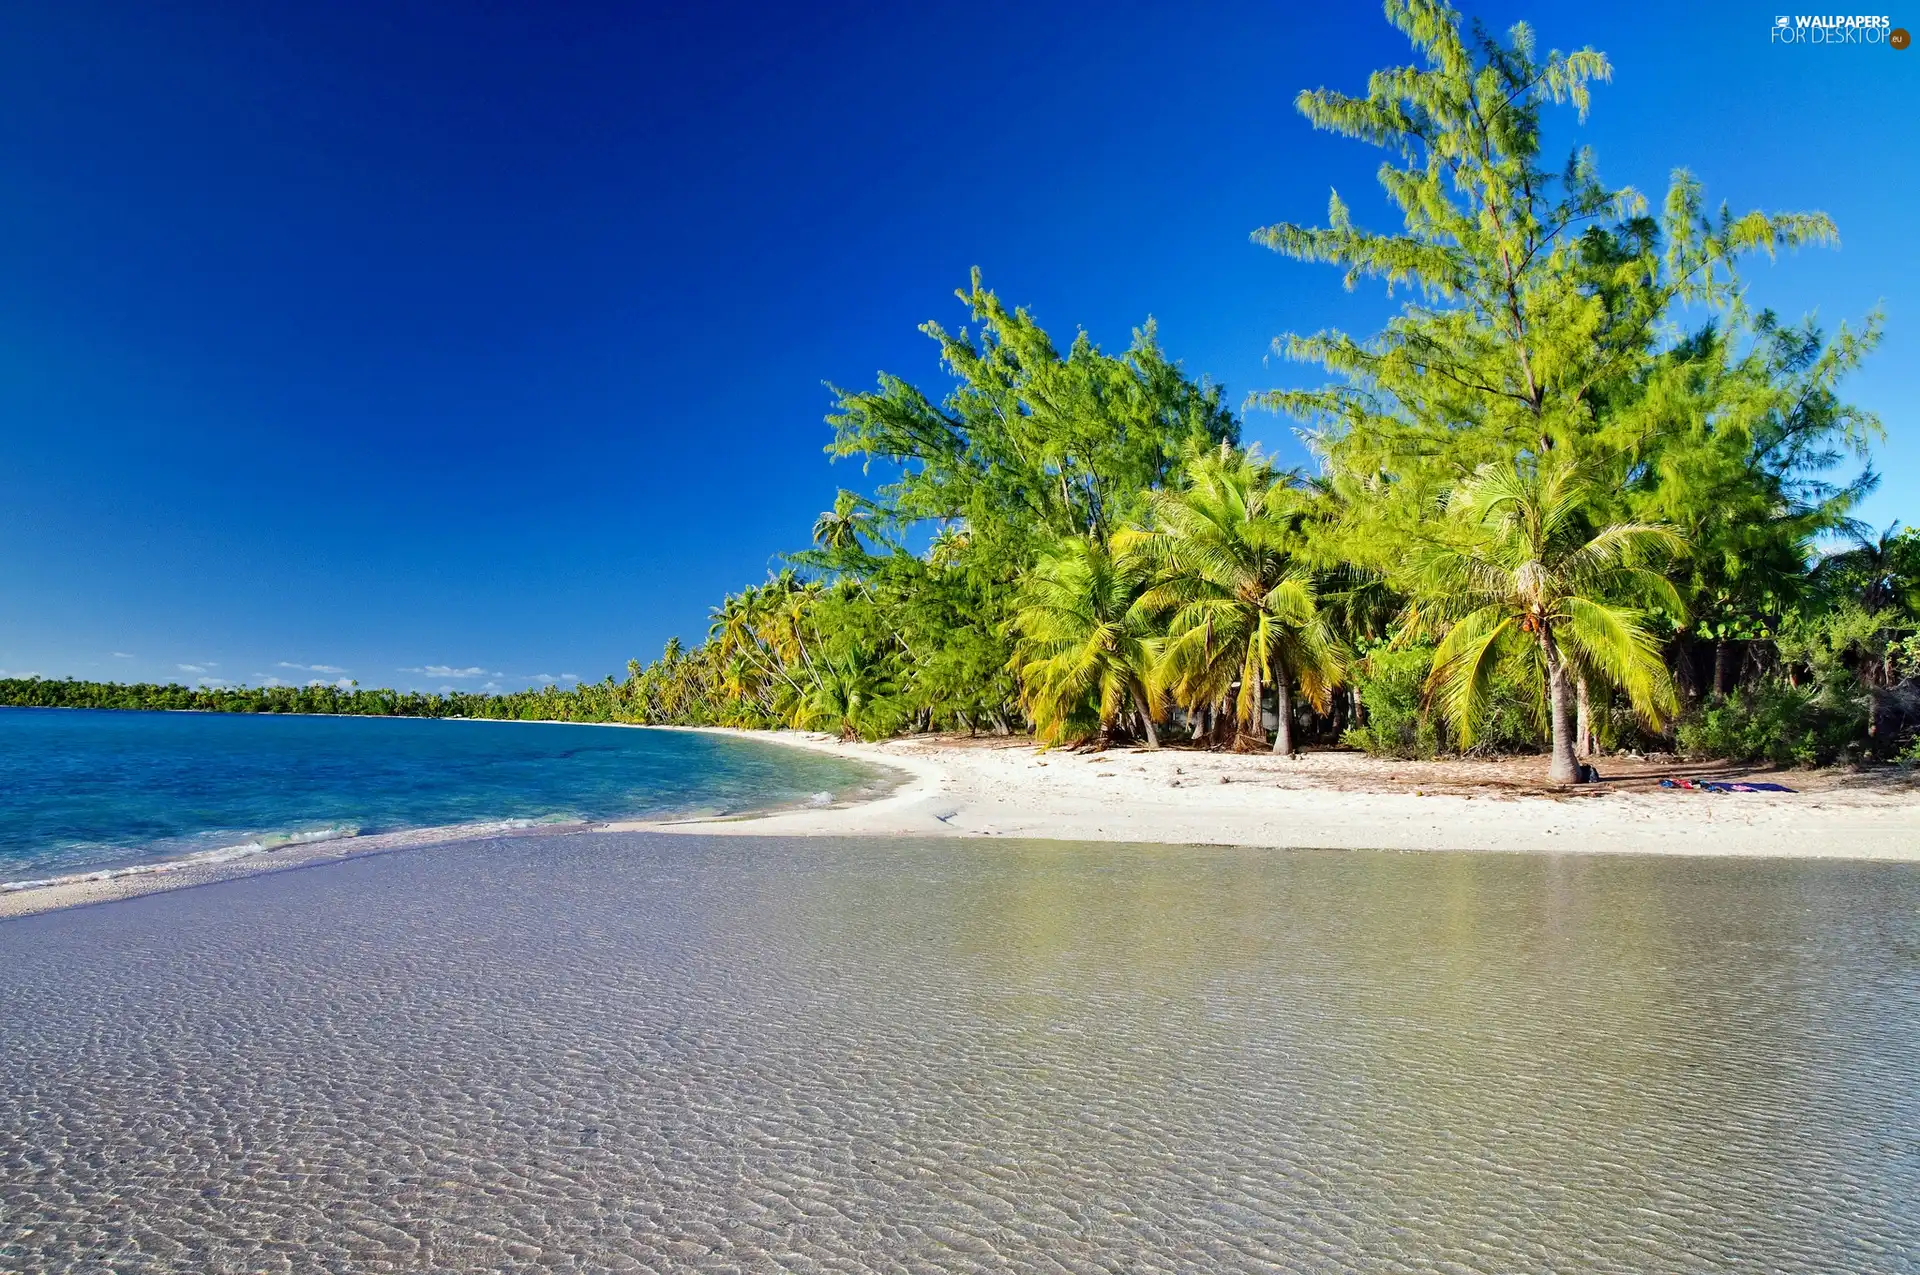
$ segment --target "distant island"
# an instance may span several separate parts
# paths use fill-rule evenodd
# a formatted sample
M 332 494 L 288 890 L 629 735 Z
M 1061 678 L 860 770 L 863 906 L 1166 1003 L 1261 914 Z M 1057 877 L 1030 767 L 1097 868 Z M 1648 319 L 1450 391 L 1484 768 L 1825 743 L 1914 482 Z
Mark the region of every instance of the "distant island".
M 276 713 L 595 722 L 645 722 L 646 713 L 636 711 L 627 688 L 610 679 L 566 691 L 554 686 L 500 694 L 462 692 L 430 693 L 330 685 L 190 687 L 182 684 L 119 683 L 37 678 L 0 678 L 0 706 L 103 709 L 130 711 L 189 711 L 231 713 Z

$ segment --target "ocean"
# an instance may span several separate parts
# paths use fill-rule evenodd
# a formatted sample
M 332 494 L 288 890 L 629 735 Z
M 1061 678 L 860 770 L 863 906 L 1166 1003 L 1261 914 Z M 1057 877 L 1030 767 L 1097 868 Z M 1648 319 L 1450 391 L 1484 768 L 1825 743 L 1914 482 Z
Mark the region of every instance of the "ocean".
M 700 734 L 544 723 L 0 708 L 0 885 L 192 856 L 218 860 L 260 853 L 290 844 L 356 835 L 512 821 L 531 823 L 739 811 L 829 799 L 875 779 L 869 767 L 775 745 Z

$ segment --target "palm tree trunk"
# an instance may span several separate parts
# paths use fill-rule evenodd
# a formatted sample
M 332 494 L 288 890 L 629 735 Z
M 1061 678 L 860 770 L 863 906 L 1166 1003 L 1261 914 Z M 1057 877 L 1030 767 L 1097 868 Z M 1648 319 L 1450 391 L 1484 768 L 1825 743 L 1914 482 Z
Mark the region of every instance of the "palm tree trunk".
M 1550 630 L 1542 628 L 1541 640 L 1547 668 L 1551 729 L 1550 761 L 1548 779 L 1552 783 L 1575 784 L 1580 782 L 1581 770 L 1573 749 L 1572 677 L 1560 656 Z
M 1276 671 L 1275 684 L 1277 721 L 1272 750 L 1274 755 L 1289 756 L 1293 753 L 1291 722 L 1291 698 L 1289 682 L 1284 672 Z
M 1260 744 L 1265 742 L 1263 693 L 1264 689 L 1260 671 L 1256 668 L 1250 674 L 1252 683 L 1250 700 L 1252 707 L 1247 733 L 1252 742 Z
M 1151 750 L 1158 750 L 1160 746 L 1158 735 L 1148 705 L 1137 685 L 1132 690 L 1133 699 L 1146 736 L 1147 748 Z
M 1714 652 L 1713 675 L 1713 691 L 1720 695 L 1728 694 L 1732 688 L 1732 664 L 1730 643 L 1723 638 L 1717 641 Z
M 1576 755 L 1582 757 L 1592 757 L 1596 751 L 1596 742 L 1593 729 L 1589 689 L 1584 677 L 1576 679 Z

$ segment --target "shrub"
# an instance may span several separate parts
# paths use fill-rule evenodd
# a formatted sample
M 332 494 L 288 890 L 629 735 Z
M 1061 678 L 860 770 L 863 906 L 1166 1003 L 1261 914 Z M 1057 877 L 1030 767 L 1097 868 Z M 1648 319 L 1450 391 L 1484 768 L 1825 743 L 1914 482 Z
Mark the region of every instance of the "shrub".
M 1432 666 L 1434 648 L 1426 644 L 1401 648 L 1377 647 L 1352 667 L 1350 674 L 1366 714 L 1365 724 L 1346 730 L 1341 742 L 1374 755 L 1404 758 L 1428 758 L 1446 750 L 1436 714 L 1425 707 L 1425 683 Z M 1477 754 L 1538 751 L 1542 734 L 1535 705 L 1524 682 L 1512 671 L 1504 669 L 1471 751 Z
M 1421 646 L 1402 649 L 1377 648 L 1353 666 L 1351 675 L 1365 712 L 1365 724 L 1348 729 L 1342 736 L 1343 743 L 1375 755 L 1407 758 L 1432 756 L 1437 749 L 1437 733 L 1422 708 L 1424 682 L 1431 665 L 1432 647 Z
M 1813 766 L 1828 763 L 1860 752 L 1865 739 L 1866 713 L 1858 698 L 1835 689 L 1820 691 L 1795 686 L 1771 677 L 1755 687 L 1727 696 L 1716 696 L 1681 720 L 1676 731 L 1680 752 L 1690 756 Z

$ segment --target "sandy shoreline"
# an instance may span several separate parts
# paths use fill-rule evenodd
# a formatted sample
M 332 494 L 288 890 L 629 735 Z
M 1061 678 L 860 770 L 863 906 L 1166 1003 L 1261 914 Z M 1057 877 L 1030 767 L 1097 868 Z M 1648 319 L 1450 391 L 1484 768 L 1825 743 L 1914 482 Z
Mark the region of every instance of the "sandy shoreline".
M 1798 792 L 1726 794 L 1660 789 L 1657 777 L 1678 772 L 1738 777 L 1740 769 L 1600 759 L 1607 782 L 1568 793 L 1547 790 L 1536 781 L 1541 760 L 1396 762 L 1347 753 L 1314 753 L 1295 758 L 1188 751 L 1041 752 L 1023 740 L 908 740 L 849 744 L 816 733 L 739 731 L 730 734 L 832 753 L 906 771 L 911 780 L 884 798 L 863 804 L 735 819 L 623 823 L 612 827 L 638 830 L 769 836 L 860 835 L 969 836 L 1295 848 L 1621 853 L 1920 861 L 1920 791 L 1906 771 L 1857 776 L 1791 771 L 1768 775 Z
M 0 919 L 92 905 L 429 845 L 491 837 L 552 835 L 580 831 L 596 826 L 583 821 L 536 822 L 525 820 L 501 820 L 449 827 L 421 828 L 287 844 L 275 849 L 228 857 L 189 856 L 63 875 L 52 882 L 0 890 Z
M 0 892 L 0 920 L 451 841 L 597 830 L 776 837 L 859 836 L 1012 837 L 1063 841 L 1222 845 L 1268 848 L 1657 854 L 1920 861 L 1920 784 L 1905 770 L 1862 776 L 1792 771 L 1770 776 L 1800 790 L 1790 793 L 1717 794 L 1659 789 L 1656 776 L 1684 771 L 1738 778 L 1739 770 L 1602 760 L 1608 782 L 1567 794 L 1538 784 L 1539 760 L 1396 762 L 1347 753 L 1312 753 L 1289 760 L 1265 755 L 1123 749 L 1096 754 L 1041 750 L 1019 739 L 908 738 L 876 743 L 845 742 L 824 734 L 695 728 L 688 729 L 848 758 L 891 771 L 901 782 L 875 799 L 719 818 L 539 823 L 508 821 L 340 838 L 211 862 L 179 860 L 76 876 L 52 885 Z

